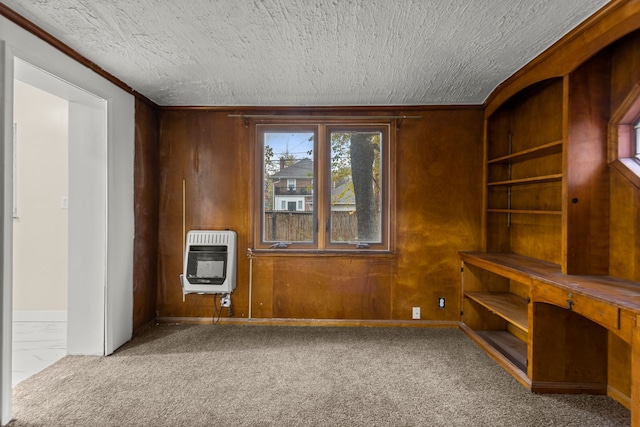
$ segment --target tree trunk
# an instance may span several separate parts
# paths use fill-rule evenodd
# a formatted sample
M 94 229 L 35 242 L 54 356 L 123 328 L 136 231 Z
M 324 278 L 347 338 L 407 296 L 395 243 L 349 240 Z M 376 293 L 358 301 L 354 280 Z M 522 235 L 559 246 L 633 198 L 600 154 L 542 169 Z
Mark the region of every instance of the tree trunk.
M 371 140 L 371 135 L 367 134 L 354 133 L 351 137 L 351 147 L 350 152 L 353 184 L 355 197 L 358 236 L 357 240 L 362 241 L 376 241 L 379 239 L 378 235 L 378 228 L 374 194 L 373 189 L 373 177 L 374 147 Z

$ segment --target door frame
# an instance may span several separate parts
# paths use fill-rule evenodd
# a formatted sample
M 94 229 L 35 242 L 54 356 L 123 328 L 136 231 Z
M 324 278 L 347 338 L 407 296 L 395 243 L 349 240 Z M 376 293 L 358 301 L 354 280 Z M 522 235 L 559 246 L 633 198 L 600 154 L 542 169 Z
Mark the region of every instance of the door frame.
M 1 140 L 0 161 L 4 171 L 0 176 L 0 297 L 0 423 L 5 426 L 12 418 L 11 358 L 12 354 L 12 215 L 13 195 L 12 174 L 13 148 L 13 93 L 14 61 L 16 57 L 81 89 L 106 100 L 106 135 L 104 151 L 104 161 L 105 173 L 101 201 L 105 221 L 97 225 L 103 237 L 102 261 L 104 268 L 103 276 L 95 281 L 101 282 L 104 312 L 101 345 L 103 354 L 109 354 L 131 338 L 133 327 L 133 256 L 134 222 L 133 177 L 135 122 L 135 100 L 133 96 L 4 17 L 0 16 L 0 136 Z M 70 198 L 70 209 L 73 202 Z

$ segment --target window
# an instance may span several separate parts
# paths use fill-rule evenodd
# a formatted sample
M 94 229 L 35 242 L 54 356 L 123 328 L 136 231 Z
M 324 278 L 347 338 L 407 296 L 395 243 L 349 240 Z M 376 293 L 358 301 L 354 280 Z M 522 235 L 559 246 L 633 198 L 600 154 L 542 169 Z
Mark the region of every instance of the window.
M 389 183 L 390 145 L 388 124 L 337 123 L 279 124 L 256 124 L 257 144 L 257 182 L 256 238 L 256 248 L 327 250 L 389 250 Z
M 639 120 L 634 123 L 635 134 L 635 148 L 634 152 L 636 161 L 640 161 L 640 120 Z
M 610 165 L 635 186 L 640 188 L 640 85 L 636 85 L 621 102 L 618 108 L 612 112 L 610 123 L 609 142 Z

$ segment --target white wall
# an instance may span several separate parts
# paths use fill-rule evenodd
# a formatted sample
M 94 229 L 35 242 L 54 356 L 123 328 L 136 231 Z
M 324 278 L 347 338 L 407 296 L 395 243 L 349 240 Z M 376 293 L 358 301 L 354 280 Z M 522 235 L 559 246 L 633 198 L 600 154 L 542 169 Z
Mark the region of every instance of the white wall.
M 107 117 L 104 166 L 105 171 L 100 180 L 89 185 L 107 196 L 92 211 L 101 210 L 104 214 L 92 222 L 92 218 L 83 218 L 83 224 L 93 223 L 93 229 L 99 230 L 103 238 L 96 242 L 89 238 L 82 244 L 83 254 L 89 254 L 104 267 L 104 274 L 89 271 L 83 275 L 82 289 L 91 289 L 90 298 L 99 290 L 103 301 L 104 317 L 92 312 L 91 322 L 96 324 L 91 328 L 100 339 L 100 347 L 89 349 L 86 354 L 109 354 L 132 337 L 133 319 L 133 249 L 134 227 L 133 179 L 135 124 L 135 100 L 133 96 L 5 18 L 0 16 L 0 189 L 0 276 L 2 280 L 0 292 L 0 423 L 7 424 L 12 416 L 11 360 L 12 270 L 12 177 L 11 173 L 13 106 L 13 80 L 15 59 L 19 58 L 37 67 L 105 100 Z M 86 267 L 72 259 L 75 255 L 70 242 L 69 283 L 71 288 L 71 274 L 73 269 L 81 270 Z M 77 295 L 69 288 L 69 295 L 78 305 L 85 301 L 86 295 Z M 75 338 L 69 331 L 68 344 Z M 74 226 L 70 218 L 70 235 Z M 73 198 L 70 194 L 70 212 Z
M 62 206 L 62 198 L 68 198 L 68 101 L 17 80 L 14 85 L 14 121 L 17 125 L 16 178 L 17 197 L 15 201 L 18 217 L 13 219 L 13 310 L 21 313 L 14 313 L 14 319 L 28 320 L 36 314 L 38 319 L 57 320 L 52 314 L 63 312 L 66 321 L 68 268 L 68 209 Z
M 106 335 L 96 333 L 96 324 L 100 321 L 103 328 L 108 329 L 104 323 L 106 298 L 105 294 L 109 287 L 107 281 L 107 236 L 103 227 L 107 222 L 107 187 L 105 183 L 107 176 L 107 148 L 104 142 L 107 134 L 106 123 L 106 112 L 104 103 L 90 104 L 70 102 L 69 143 L 70 162 L 69 171 L 69 194 L 70 198 L 69 221 L 70 226 L 69 243 L 70 264 L 69 279 L 69 295 L 67 354 L 106 354 Z

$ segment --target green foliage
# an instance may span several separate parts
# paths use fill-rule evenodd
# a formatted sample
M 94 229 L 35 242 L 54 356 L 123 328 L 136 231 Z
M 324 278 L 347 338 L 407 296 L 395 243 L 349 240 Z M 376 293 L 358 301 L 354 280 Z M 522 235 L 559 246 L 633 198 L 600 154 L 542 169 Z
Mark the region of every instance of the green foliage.
M 351 157 L 351 139 L 354 132 L 331 132 L 331 176 L 332 188 L 338 187 L 351 179 L 352 172 Z M 371 166 L 375 194 L 378 195 L 380 191 L 380 175 L 381 155 L 380 150 L 381 138 L 378 132 L 370 134 L 370 141 L 374 154 L 374 160 Z

